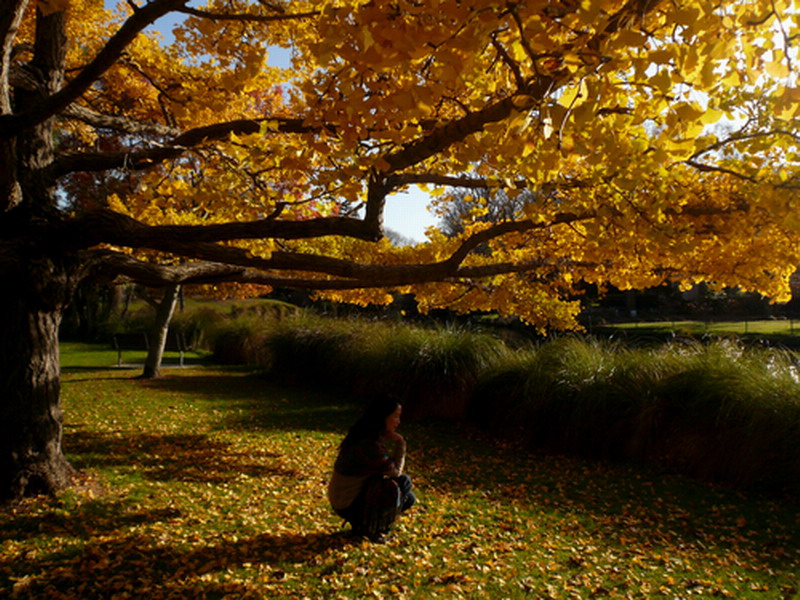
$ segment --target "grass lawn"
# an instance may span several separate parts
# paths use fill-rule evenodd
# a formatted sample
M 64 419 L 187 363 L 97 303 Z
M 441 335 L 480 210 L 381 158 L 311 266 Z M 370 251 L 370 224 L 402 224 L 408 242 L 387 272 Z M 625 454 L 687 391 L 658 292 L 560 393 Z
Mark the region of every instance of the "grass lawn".
M 357 413 L 339 397 L 278 387 L 249 370 L 200 366 L 168 370 L 160 380 L 134 380 L 135 370 L 90 367 L 91 349 L 67 346 L 63 354 L 64 447 L 73 464 L 82 470 L 81 486 L 54 499 L 39 499 L 0 509 L 0 598 L 316 598 L 800 598 L 800 512 L 796 504 L 744 496 L 667 474 L 529 453 L 491 442 L 463 426 L 445 423 L 404 422 L 401 428 L 409 443 L 408 471 L 415 483 L 420 504 L 401 518 L 389 543 L 378 546 L 348 538 L 326 503 L 325 484 L 340 438 Z
M 120 354 L 110 346 L 70 342 L 63 342 L 60 347 L 62 368 L 69 369 L 86 368 L 92 370 L 107 367 L 116 367 L 121 359 L 121 369 L 142 368 L 146 359 L 147 352 L 143 350 L 125 350 Z M 162 363 L 162 368 L 170 368 L 180 365 L 180 352 L 164 351 Z M 184 354 L 184 365 L 195 365 L 204 362 L 205 354 L 187 350 Z
M 627 331 L 631 333 L 675 334 L 699 336 L 707 334 L 724 335 L 749 335 L 756 336 L 760 335 L 773 336 L 800 337 L 800 321 L 784 319 L 772 319 L 774 320 L 728 321 L 716 321 L 712 322 L 696 321 L 662 321 L 621 323 L 612 325 L 594 326 L 592 330 L 613 332 L 615 330 Z

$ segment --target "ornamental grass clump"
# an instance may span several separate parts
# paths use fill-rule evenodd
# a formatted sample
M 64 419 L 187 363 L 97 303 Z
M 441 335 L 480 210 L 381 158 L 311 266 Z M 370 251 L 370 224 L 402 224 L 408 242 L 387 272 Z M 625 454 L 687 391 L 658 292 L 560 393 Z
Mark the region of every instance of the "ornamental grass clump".
M 611 378 L 615 370 L 615 350 L 606 344 L 565 337 L 517 354 L 514 359 L 500 364 L 481 380 L 471 401 L 469 411 L 471 418 L 502 435 L 506 435 L 535 447 L 594 455 L 611 454 L 610 446 L 618 443 L 620 423 L 628 410 L 627 401 L 617 391 L 618 383 Z
M 537 438 L 536 429 L 542 422 L 536 415 L 546 382 L 539 370 L 538 356 L 536 350 L 519 350 L 510 357 L 487 370 L 478 382 L 466 408 L 467 418 L 492 434 L 508 439 L 524 442 L 533 445 L 533 439 Z
M 213 359 L 221 364 L 247 364 L 266 367 L 268 358 L 263 350 L 263 346 L 270 335 L 273 323 L 252 315 L 246 315 L 238 318 L 229 318 L 215 324 L 207 331 L 208 341 Z
M 287 383 L 297 383 L 347 392 L 358 402 L 378 393 L 396 394 L 404 404 L 407 416 L 414 418 L 429 416 L 457 419 L 463 418 L 465 405 L 481 373 L 509 352 L 502 342 L 489 335 L 453 328 L 432 329 L 353 319 L 337 320 L 318 318 L 289 319 L 274 327 L 265 344 L 270 355 L 270 375 Z
M 490 335 L 455 327 L 429 328 L 407 327 L 398 327 L 387 331 L 373 342 L 371 360 L 380 378 L 375 382 L 400 396 L 409 414 L 414 417 L 437 417 L 453 419 L 464 418 L 466 404 L 482 373 L 507 357 L 510 352 L 503 342 Z
M 727 340 L 708 345 L 677 343 L 655 349 L 628 349 L 618 345 L 570 338 L 545 343 L 493 368 L 481 379 L 467 409 L 471 419 L 493 433 L 543 450 L 600 458 L 618 458 L 657 463 L 708 480 L 726 483 L 741 488 L 797 488 L 800 481 L 800 388 L 795 360 L 789 353 L 746 348 Z
M 265 341 L 264 349 L 269 358 L 267 360 L 270 376 L 274 379 L 283 383 L 294 385 L 300 384 L 308 386 L 341 391 L 348 391 L 354 386 L 354 378 L 351 366 L 355 358 L 351 351 L 358 346 L 356 340 L 358 328 L 354 322 L 347 320 L 339 321 L 304 315 L 296 318 L 290 318 L 275 324 L 270 334 Z
M 774 350 L 748 349 L 737 343 L 723 340 L 706 346 L 697 346 L 691 351 L 682 353 L 681 368 L 662 380 L 658 392 L 658 403 L 653 430 L 659 460 L 696 476 L 742 487 L 784 487 L 790 484 L 796 486 L 800 478 L 800 453 L 797 442 L 800 437 L 800 394 L 794 361 L 791 355 Z

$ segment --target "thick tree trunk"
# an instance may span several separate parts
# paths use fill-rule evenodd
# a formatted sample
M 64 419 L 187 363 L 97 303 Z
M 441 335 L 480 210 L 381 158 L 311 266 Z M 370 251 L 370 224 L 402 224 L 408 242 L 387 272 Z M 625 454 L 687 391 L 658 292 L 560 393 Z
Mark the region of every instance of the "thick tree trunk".
M 142 378 L 153 378 L 159 375 L 170 324 L 177 302 L 181 285 L 173 284 L 164 288 L 164 293 L 156 313 L 156 321 L 151 335 L 150 344 Z
M 38 281 L 36 286 L 26 285 L 18 279 L 6 282 L 0 293 L 0 313 L 6 316 L 0 320 L 0 444 L 0 499 L 7 500 L 42 493 L 52 493 L 69 485 L 73 472 L 61 450 L 62 416 L 59 398 L 60 376 L 58 330 L 66 291 L 66 279 L 53 274 L 52 264 L 48 264 L 49 282 Z M 41 277 L 45 270 L 35 269 Z

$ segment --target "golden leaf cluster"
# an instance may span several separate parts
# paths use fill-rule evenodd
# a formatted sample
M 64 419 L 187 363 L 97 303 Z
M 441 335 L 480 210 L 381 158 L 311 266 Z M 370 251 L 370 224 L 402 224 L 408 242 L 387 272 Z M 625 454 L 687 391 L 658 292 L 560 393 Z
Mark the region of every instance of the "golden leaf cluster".
M 461 266 L 514 265 L 507 273 L 475 278 L 456 274 L 440 282 L 411 282 L 423 307 L 487 308 L 520 315 L 540 327 L 574 325 L 573 295 L 581 281 L 628 289 L 674 280 L 686 286 L 701 280 L 787 298 L 788 276 L 797 265 L 800 108 L 795 41 L 800 19 L 788 0 L 648 3 L 609 1 L 558 2 L 469 0 L 269 3 L 212 0 L 201 9 L 210 14 L 271 16 L 263 19 L 186 17 L 177 24 L 171 44 L 153 35 L 138 36 L 121 58 L 82 99 L 88 108 L 183 130 L 242 119 L 260 120 L 257 132 L 240 133 L 194 145 L 181 159 L 159 165 L 140 178 L 129 194 L 109 201 L 113 208 L 150 224 L 199 224 L 270 218 L 299 221 L 335 216 L 357 217 L 370 198 L 370 182 L 385 181 L 388 195 L 408 188 L 406 181 L 430 185 L 437 194 L 442 178 L 469 177 L 508 191 L 529 190 L 536 199 L 509 219 L 530 225 L 489 239 L 487 252 L 467 252 Z M 266 257 L 276 248 L 339 258 L 365 264 L 416 265 L 445 260 L 470 238 L 491 228 L 478 214 L 465 215 L 464 235 L 450 240 L 435 234 L 415 248 L 395 248 L 345 239 L 271 240 L 241 243 Z M 69 6 L 71 46 L 68 63 L 76 69 L 100 48 L 115 25 L 94 3 L 73 0 Z M 388 298 L 385 290 L 324 292 L 341 301 L 380 302 Z M 88 149 L 101 140 L 89 126 L 72 122 L 64 126 Z M 291 50 L 290 65 L 272 65 L 268 55 L 278 47 Z M 147 140 L 121 139 L 121 147 L 163 143 L 158 137 Z

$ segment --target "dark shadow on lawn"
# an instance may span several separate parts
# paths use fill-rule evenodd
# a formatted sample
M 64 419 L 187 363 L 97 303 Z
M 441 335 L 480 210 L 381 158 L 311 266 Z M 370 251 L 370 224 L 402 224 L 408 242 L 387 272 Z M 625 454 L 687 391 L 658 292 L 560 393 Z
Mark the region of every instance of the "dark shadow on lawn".
M 142 510 L 132 509 L 126 500 L 109 500 L 100 498 L 86 502 L 69 510 L 60 510 L 62 502 L 56 499 L 51 500 L 55 508 L 42 513 L 28 512 L 23 511 L 8 520 L 0 520 L 0 540 L 18 540 L 30 539 L 42 536 L 66 536 L 88 539 L 92 537 L 103 536 L 123 528 L 131 527 L 147 523 L 162 522 L 166 523 L 181 516 L 177 509 L 169 508 Z
M 157 390 L 178 394 L 203 397 L 213 400 L 227 401 L 244 398 L 249 399 L 254 399 L 267 396 L 270 385 L 266 380 L 251 369 L 227 369 L 219 373 L 213 373 L 196 372 L 186 375 L 167 372 L 156 378 L 139 380 L 141 386 L 148 389 Z
M 341 533 L 319 532 L 291 535 L 276 535 L 268 533 L 241 540 L 186 548 L 157 545 L 151 539 L 135 534 L 123 535 L 91 544 L 76 551 L 68 550 L 31 559 L 22 564 L 0 560 L 0 589 L 10 589 L 6 574 L 13 569 L 16 579 L 28 574 L 31 578 L 22 590 L 24 597 L 47 598 L 47 589 L 70 590 L 78 593 L 75 597 L 95 598 L 109 598 L 124 590 L 129 598 L 208 598 L 237 597 L 248 590 L 240 581 L 222 582 L 215 578 L 237 569 L 257 567 L 260 580 L 279 589 L 286 580 L 290 564 L 310 561 L 321 553 L 342 548 L 353 542 Z M 199 579 L 208 574 L 208 580 Z
M 61 367 L 61 374 L 67 376 L 83 374 L 97 373 L 98 377 L 87 377 L 79 379 L 71 377 L 65 377 L 62 381 L 62 385 L 67 384 L 101 380 L 112 380 L 137 379 L 143 371 L 144 364 L 129 363 L 127 364 L 108 366 L 67 366 Z M 167 376 L 171 373 L 189 370 L 207 365 L 207 363 L 199 360 L 187 363 L 183 365 L 175 364 L 166 364 L 161 366 L 163 374 Z M 117 377 L 106 377 L 101 375 L 115 373 Z
M 220 410 L 228 409 L 223 418 L 223 426 L 228 428 L 264 431 L 273 430 L 311 430 L 333 432 L 345 432 L 352 423 L 358 411 L 354 404 L 350 406 L 342 396 L 276 384 L 260 373 L 251 371 L 236 377 L 214 375 L 166 376 L 139 382 L 146 388 L 177 394 L 199 395 L 217 403 Z
M 121 435 L 73 430 L 65 433 L 63 446 L 72 464 L 78 468 L 93 468 L 103 466 L 122 466 L 134 468 L 145 478 L 157 481 L 180 481 L 210 483 L 222 483 L 242 474 L 252 477 L 282 477 L 293 479 L 300 475 L 296 470 L 282 467 L 278 455 L 260 450 L 253 450 L 246 453 L 233 450 L 231 444 L 210 438 L 204 435 L 186 434 L 165 434 L 161 435 L 125 433 Z

